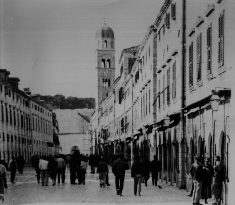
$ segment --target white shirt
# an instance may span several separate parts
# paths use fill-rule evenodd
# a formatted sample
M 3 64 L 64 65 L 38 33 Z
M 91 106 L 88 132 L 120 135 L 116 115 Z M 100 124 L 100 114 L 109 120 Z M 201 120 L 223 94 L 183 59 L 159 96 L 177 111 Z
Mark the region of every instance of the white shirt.
M 39 169 L 42 170 L 47 170 L 48 168 L 48 163 L 50 163 L 46 160 L 41 159 L 39 162 Z

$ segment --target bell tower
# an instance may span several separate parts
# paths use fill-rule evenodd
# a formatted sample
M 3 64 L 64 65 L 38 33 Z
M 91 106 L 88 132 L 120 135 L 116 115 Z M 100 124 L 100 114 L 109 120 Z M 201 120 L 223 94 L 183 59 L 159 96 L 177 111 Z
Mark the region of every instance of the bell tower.
M 104 23 L 102 27 L 97 30 L 96 35 L 97 48 L 96 51 L 97 55 L 97 59 L 98 89 L 98 107 L 100 107 L 100 104 L 102 100 L 108 96 L 109 92 L 112 92 L 112 86 L 114 82 L 115 78 L 115 41 L 114 34 L 113 30 Z

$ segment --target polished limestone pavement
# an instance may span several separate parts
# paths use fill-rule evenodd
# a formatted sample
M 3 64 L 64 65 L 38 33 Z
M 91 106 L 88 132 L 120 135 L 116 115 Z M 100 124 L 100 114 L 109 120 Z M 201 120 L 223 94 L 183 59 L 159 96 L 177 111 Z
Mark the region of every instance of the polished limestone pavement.
M 180 205 L 192 204 L 191 198 L 187 196 L 189 194 L 184 190 L 180 190 L 164 183 L 159 183 L 162 187 L 162 189 L 152 185 L 151 180 L 148 181 L 148 186 L 142 185 L 141 196 L 135 196 L 133 192 L 133 180 L 130 175 L 130 169 L 126 173 L 124 185 L 123 196 L 116 195 L 114 176 L 110 171 L 109 176 L 111 186 L 100 187 L 97 178 L 97 174 L 91 174 L 89 169 L 87 170 L 86 179 L 86 185 L 71 185 L 69 181 L 69 170 L 66 170 L 66 184 L 56 184 L 54 187 L 49 179 L 49 186 L 42 187 L 42 185 L 38 184 L 33 169 L 27 168 L 22 175 L 17 173 L 16 179 L 17 177 L 16 183 L 13 184 L 9 183 L 9 173 L 8 176 L 8 188 L 5 192 L 5 200 L 4 204 L 14 205 L 27 204 L 60 205 L 65 204 L 69 205 L 80 204 L 90 204 L 94 205 L 99 204 L 146 204 L 150 205 L 154 204 L 175 205 Z M 209 200 L 209 204 L 211 204 L 213 200 Z M 204 205 L 204 200 L 200 202 Z

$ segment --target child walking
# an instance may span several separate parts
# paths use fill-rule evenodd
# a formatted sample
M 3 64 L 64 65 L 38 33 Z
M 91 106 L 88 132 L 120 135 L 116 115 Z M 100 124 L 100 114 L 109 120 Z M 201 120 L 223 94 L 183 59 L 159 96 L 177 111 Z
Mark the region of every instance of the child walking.
M 85 186 L 85 177 L 86 173 L 87 165 L 85 158 L 83 157 L 81 160 L 81 166 L 80 164 L 81 168 L 81 181 Z

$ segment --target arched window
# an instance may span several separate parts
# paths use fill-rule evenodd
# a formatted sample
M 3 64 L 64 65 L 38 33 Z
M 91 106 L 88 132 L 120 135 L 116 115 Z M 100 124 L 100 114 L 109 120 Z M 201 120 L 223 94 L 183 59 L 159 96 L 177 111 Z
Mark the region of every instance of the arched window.
M 109 63 L 111 63 L 110 59 L 107 59 L 107 64 L 106 64 L 108 69 L 109 67 L 110 69 L 111 64 Z
M 107 48 L 107 40 L 104 40 L 104 42 L 103 47 L 106 48 Z
M 105 68 L 105 59 L 102 59 L 101 63 L 101 67 L 104 68 Z

